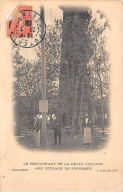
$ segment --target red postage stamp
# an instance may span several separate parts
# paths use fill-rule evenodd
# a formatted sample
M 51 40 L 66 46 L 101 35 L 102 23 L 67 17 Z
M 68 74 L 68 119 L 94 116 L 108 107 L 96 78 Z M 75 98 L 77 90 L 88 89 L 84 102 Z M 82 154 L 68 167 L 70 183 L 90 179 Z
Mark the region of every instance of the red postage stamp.
M 37 46 L 40 42 L 44 39 L 46 31 L 46 26 L 44 21 L 44 17 L 40 14 L 33 10 L 32 11 L 32 6 L 18 6 L 11 15 L 7 22 L 7 36 L 10 37 L 14 44 L 24 48 L 29 48 Z M 44 30 L 42 34 L 41 28 L 45 29 Z
M 33 36 L 32 25 L 32 6 L 19 6 L 17 9 L 14 17 L 15 17 L 17 18 L 13 18 L 7 22 L 7 36 L 10 37 L 27 37 L 29 38 Z

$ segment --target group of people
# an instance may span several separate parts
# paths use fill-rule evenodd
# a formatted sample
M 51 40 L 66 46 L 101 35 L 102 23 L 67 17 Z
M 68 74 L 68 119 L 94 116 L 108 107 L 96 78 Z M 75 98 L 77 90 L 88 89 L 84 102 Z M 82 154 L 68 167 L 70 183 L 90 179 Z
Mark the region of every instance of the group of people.
M 53 127 L 52 126 L 54 133 L 54 145 L 55 145 L 59 142 L 60 145 L 61 143 L 61 137 L 62 123 L 60 119 L 58 118 L 57 118 L 54 120 Z M 40 118 L 37 120 L 36 121 L 35 119 L 34 128 L 37 133 L 40 129 L 41 131 L 42 119 Z
M 54 134 L 54 145 L 57 145 L 59 143 L 61 146 L 61 135 L 62 127 L 66 126 L 66 121 L 65 121 L 61 119 L 59 118 L 61 117 L 56 117 L 56 118 L 53 123 L 52 126 L 52 127 Z M 84 143 L 91 143 L 91 121 L 86 121 L 84 125 Z M 42 120 L 41 118 L 37 120 L 36 121 L 34 127 L 35 125 L 35 130 L 37 133 L 40 129 L 41 131 L 42 126 L 41 128 L 42 124 Z M 76 130 L 75 134 L 77 132 Z

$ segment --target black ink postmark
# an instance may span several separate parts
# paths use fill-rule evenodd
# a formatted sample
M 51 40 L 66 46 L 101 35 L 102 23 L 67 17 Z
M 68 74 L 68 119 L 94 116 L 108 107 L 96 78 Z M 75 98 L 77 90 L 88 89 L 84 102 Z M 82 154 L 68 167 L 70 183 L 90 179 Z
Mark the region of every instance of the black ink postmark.
M 35 11 L 29 10 L 24 10 L 20 12 L 22 12 L 23 18 L 18 18 L 18 22 L 16 24 L 13 32 L 11 32 L 10 37 L 13 42 L 14 43 L 19 46 L 25 48 L 31 48 L 36 46 L 41 43 L 41 42 L 44 38 L 46 33 L 46 25 L 44 21 L 44 20 L 40 14 Z M 16 37 L 12 36 L 15 32 L 16 30 Z M 31 13 L 31 19 L 29 19 L 29 13 Z M 43 32 L 41 29 L 43 25 Z M 12 24 L 10 22 L 10 25 L 9 26 Z M 9 21 L 11 22 L 13 21 Z

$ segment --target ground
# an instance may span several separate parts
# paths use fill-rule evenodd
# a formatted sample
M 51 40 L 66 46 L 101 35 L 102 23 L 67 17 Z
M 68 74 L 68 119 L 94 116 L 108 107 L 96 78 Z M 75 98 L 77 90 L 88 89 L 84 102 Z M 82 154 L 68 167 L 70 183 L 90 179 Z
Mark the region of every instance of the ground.
M 63 128 L 61 135 L 61 138 L 62 142 L 60 146 L 59 142 L 57 145 L 54 145 L 54 137 L 53 130 L 48 130 L 47 133 L 47 141 L 46 150 L 51 151 L 74 151 L 87 150 L 91 151 L 92 150 L 97 150 L 105 146 L 106 143 L 108 142 L 110 133 L 109 134 L 109 129 L 107 128 L 104 129 L 104 131 L 103 133 L 101 128 L 94 127 L 92 131 L 92 137 L 91 135 L 92 143 L 90 144 L 84 144 L 84 139 L 83 141 L 84 136 L 83 133 L 74 134 L 76 133 L 74 132 L 67 133 Z M 20 132 L 15 137 L 16 140 L 24 147 L 26 147 L 32 150 L 38 149 L 39 150 L 43 149 L 41 148 L 36 148 L 35 144 L 34 146 L 35 133 L 31 131 L 27 128 L 22 128 Z

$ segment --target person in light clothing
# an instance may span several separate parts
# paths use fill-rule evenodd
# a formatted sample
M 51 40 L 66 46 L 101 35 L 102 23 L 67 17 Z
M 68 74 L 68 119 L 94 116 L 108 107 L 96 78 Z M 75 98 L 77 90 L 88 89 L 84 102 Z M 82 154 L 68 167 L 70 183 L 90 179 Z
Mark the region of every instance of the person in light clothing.
M 84 144 L 91 144 L 92 143 L 91 136 L 91 121 L 88 121 L 88 122 L 85 127 L 84 130 Z

